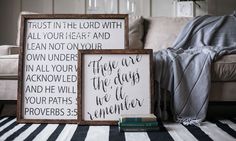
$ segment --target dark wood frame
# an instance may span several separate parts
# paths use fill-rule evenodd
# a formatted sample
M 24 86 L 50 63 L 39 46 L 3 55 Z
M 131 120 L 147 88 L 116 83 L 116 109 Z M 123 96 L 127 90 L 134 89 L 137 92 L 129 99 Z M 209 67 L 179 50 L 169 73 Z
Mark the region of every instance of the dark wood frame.
M 140 54 L 149 55 L 150 62 L 149 66 L 150 64 L 149 72 L 150 70 L 150 99 L 151 97 L 150 110 L 152 114 L 154 111 L 154 98 L 153 100 L 154 94 L 154 88 L 153 69 L 153 61 L 152 63 L 153 54 L 152 50 L 148 49 L 143 50 L 137 49 L 126 50 L 122 50 L 118 49 L 120 50 L 79 50 L 78 53 L 78 94 L 78 113 L 79 123 L 77 124 L 86 125 L 117 125 L 118 121 L 110 121 L 105 120 L 99 121 L 98 120 L 92 121 L 87 121 L 83 120 L 82 110 L 83 110 L 82 102 L 83 92 L 83 74 L 83 67 L 84 63 L 83 59 L 84 55 L 88 55 L 95 54 L 99 55 L 108 54 L 126 55 L 133 54 Z
M 78 121 L 78 117 L 80 116 L 77 116 L 77 120 L 63 119 L 58 119 L 60 120 L 54 119 L 43 120 L 41 119 L 25 119 L 24 120 L 22 111 L 23 105 L 23 98 L 22 98 L 24 94 L 23 89 L 23 82 L 20 81 L 24 80 L 24 76 L 23 67 L 24 69 L 25 61 L 24 63 L 25 53 L 26 35 L 27 27 L 26 29 L 27 20 L 38 19 L 124 19 L 125 23 L 125 27 L 124 38 L 125 40 L 124 47 L 127 48 L 129 47 L 128 34 L 128 15 L 126 14 L 30 14 L 28 15 L 22 15 L 21 17 L 20 42 L 19 64 L 18 71 L 18 78 L 17 76 L 18 84 L 17 104 L 17 122 L 20 123 L 77 123 Z

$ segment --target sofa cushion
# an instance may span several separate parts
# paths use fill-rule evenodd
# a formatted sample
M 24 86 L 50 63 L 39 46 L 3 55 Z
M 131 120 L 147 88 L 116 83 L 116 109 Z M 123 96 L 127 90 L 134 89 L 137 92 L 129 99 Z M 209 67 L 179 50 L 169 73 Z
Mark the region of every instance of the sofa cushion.
M 144 32 L 143 25 L 143 18 L 140 16 L 130 16 L 129 19 L 129 48 L 134 49 L 143 49 L 143 40 L 142 42 Z
M 212 66 L 212 81 L 236 81 L 236 54 L 232 54 L 230 55 L 226 55 L 224 56 L 220 59 L 214 62 Z
M 17 80 L 1 80 L 0 83 L 0 100 L 17 100 Z
M 18 73 L 18 55 L 3 55 L 5 56 L 0 56 L 0 77 L 16 77 Z
M 159 50 L 164 49 L 168 47 L 171 47 L 177 36 L 181 30 L 184 26 L 191 18 L 181 17 L 172 18 L 174 17 L 156 17 L 154 18 L 149 18 L 145 20 L 145 31 L 147 32 L 146 37 L 144 43 L 145 43 L 144 46 L 145 49 L 153 49 L 154 53 L 155 52 Z

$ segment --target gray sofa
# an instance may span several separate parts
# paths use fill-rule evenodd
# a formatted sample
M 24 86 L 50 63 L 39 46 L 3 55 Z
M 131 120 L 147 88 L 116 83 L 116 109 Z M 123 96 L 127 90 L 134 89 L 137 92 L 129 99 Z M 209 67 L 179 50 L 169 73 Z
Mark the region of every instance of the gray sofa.
M 136 48 L 153 49 L 154 52 L 171 46 L 180 31 L 183 27 L 191 18 L 181 18 L 159 17 L 153 18 L 139 18 L 131 19 L 130 25 L 130 29 L 129 33 L 130 39 L 129 39 L 131 47 L 129 48 Z M 236 102 L 236 55 L 226 55 L 219 60 L 215 62 L 212 67 L 212 81 L 210 97 L 210 101 L 215 101 L 232 102 Z M 4 101 L 15 101 L 17 98 L 17 83 L 18 61 L 18 55 L 16 54 L 17 46 L 0 46 L 0 97 L 1 105 L 5 104 Z M 17 44 L 19 43 L 19 39 L 17 39 Z
M 209 103 L 207 113 L 207 118 L 224 117 L 236 117 L 236 110 L 235 112 L 236 104 L 236 54 L 233 55 L 226 55 L 217 61 L 213 62 L 211 72 L 211 86 L 209 98 Z M 152 49 L 156 51 L 167 48 L 167 47 L 171 47 L 180 31 L 184 26 L 192 18 L 175 18 L 159 17 L 154 18 L 146 18 L 144 21 L 144 31 L 145 31 L 143 40 L 144 44 L 144 48 L 148 49 Z M 166 99 L 170 98 L 167 91 L 162 91 L 161 99 L 161 108 L 162 112 L 160 116 L 164 119 L 168 118 L 166 112 L 166 108 L 168 113 L 171 114 L 173 113 L 169 111 L 172 109 L 170 108 L 171 104 L 165 103 Z M 168 117 L 172 119 L 172 115 Z
M 155 18 L 150 18 L 144 19 L 144 31 L 145 31 L 143 40 L 144 42 L 144 48 L 147 49 L 152 49 L 155 51 L 153 52 L 170 47 L 183 27 L 191 18 L 175 18 L 161 17 L 157 17 Z M 221 59 L 214 62 L 212 68 L 211 73 L 212 71 L 211 79 L 212 83 L 211 84 L 210 101 L 219 102 L 231 102 L 231 103 L 236 101 L 236 54 L 232 54 L 234 55 L 226 55 L 221 58 Z

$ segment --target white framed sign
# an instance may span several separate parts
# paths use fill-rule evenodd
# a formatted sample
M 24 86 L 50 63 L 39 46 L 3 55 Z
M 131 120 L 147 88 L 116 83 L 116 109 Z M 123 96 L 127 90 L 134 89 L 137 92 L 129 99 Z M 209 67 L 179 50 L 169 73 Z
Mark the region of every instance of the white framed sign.
M 77 90 L 77 63 L 78 59 L 77 54 L 77 49 L 123 49 L 128 47 L 128 15 L 115 15 L 111 14 L 107 15 L 41 15 L 32 14 L 34 15 L 23 15 L 21 23 L 21 48 L 19 65 L 18 98 L 18 102 L 17 106 L 18 110 L 17 115 L 17 121 L 22 122 L 59 123 L 77 123 L 78 119 Z M 111 46 L 115 44 L 117 46 Z
M 152 109 L 153 84 L 152 67 L 152 50 L 79 50 L 78 66 L 80 66 L 78 70 L 78 90 L 79 94 L 78 99 L 79 109 L 79 124 L 96 124 L 105 125 L 116 124 L 121 114 L 149 114 L 153 112 Z
M 195 15 L 195 5 L 193 1 L 179 1 L 178 3 L 177 1 L 176 8 L 176 13 L 177 17 L 194 17 Z

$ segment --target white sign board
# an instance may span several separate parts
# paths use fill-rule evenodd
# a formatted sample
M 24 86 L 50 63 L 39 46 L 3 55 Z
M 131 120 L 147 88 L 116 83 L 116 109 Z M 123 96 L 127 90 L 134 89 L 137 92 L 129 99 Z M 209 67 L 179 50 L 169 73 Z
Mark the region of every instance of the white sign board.
M 151 114 L 151 95 L 152 91 L 151 64 L 151 55 L 150 50 L 143 51 L 137 50 L 133 51 L 121 50 L 117 51 L 113 50 L 109 51 L 105 50 L 94 53 L 94 51 L 82 51 L 81 58 L 81 71 L 77 75 L 81 74 L 79 79 L 80 81 L 80 94 L 79 98 L 81 104 L 79 114 L 80 112 L 80 120 L 82 124 L 91 121 L 96 124 L 99 120 L 103 124 L 110 121 L 118 121 L 121 114 Z
M 127 23 L 126 15 L 100 15 L 96 16 L 92 15 L 67 15 L 69 16 L 63 15 L 25 15 L 23 19 L 24 26 L 22 32 L 23 31 L 21 60 L 22 62 L 20 68 L 21 79 L 22 83 L 18 83 L 21 87 L 19 93 L 21 103 L 19 105 L 20 114 L 18 118 L 28 121 L 42 120 L 46 122 L 56 122 L 53 120 L 64 122 L 76 122 L 78 118 L 77 113 L 77 68 L 78 70 L 77 61 L 77 49 L 124 49 L 127 44 Z

